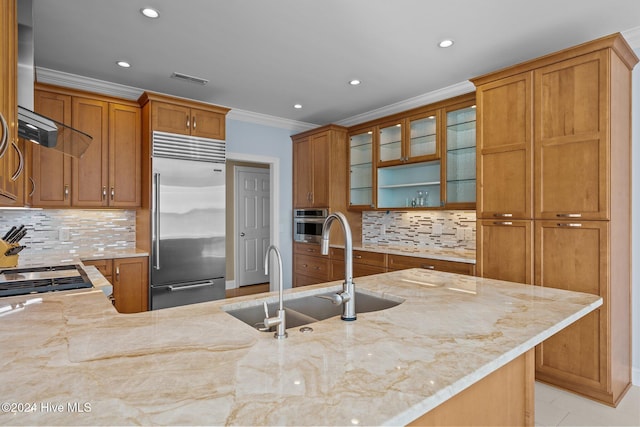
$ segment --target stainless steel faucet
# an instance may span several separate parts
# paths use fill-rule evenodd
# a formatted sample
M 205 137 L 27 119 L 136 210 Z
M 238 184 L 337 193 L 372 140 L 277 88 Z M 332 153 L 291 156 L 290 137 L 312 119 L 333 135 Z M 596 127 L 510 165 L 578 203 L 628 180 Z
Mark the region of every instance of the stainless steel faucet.
M 276 317 L 269 317 L 268 311 L 265 302 L 265 313 L 264 326 L 267 328 L 277 325 L 277 330 L 273 338 L 280 339 L 287 338 L 285 315 L 285 312 L 283 304 L 283 285 L 282 262 L 282 257 L 277 247 L 271 244 L 266 251 L 264 263 L 264 271 L 267 276 L 269 273 L 269 256 L 271 251 L 275 252 L 278 264 L 278 277 L 279 299 L 279 308 L 276 313 Z
M 350 227 L 346 218 L 341 212 L 336 212 L 329 215 L 324 222 L 322 230 L 321 251 L 321 255 L 328 255 L 329 251 L 329 234 L 331 226 L 334 220 L 338 220 L 341 224 L 345 239 L 345 253 L 344 257 L 345 271 L 345 280 L 343 283 L 343 291 L 330 298 L 334 304 L 342 304 L 343 307 L 342 320 L 349 321 L 356 320 L 355 303 L 355 285 L 353 281 L 353 261 L 352 238 Z

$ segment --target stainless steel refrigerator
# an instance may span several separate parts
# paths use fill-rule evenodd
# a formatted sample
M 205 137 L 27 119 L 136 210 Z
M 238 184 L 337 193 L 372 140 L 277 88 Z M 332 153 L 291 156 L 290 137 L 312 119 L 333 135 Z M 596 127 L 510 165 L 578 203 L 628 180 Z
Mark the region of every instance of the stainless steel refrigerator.
M 152 158 L 152 207 L 151 214 L 152 242 L 150 269 L 150 306 L 152 310 L 225 298 L 225 142 L 158 132 L 154 132 Z

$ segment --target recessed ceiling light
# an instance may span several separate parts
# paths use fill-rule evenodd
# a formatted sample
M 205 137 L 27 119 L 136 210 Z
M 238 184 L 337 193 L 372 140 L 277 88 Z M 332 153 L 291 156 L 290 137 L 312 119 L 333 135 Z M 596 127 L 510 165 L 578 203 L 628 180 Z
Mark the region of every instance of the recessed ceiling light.
M 361 81 L 357 79 L 354 79 L 349 81 L 349 84 L 353 86 L 356 86 L 361 84 Z
M 131 66 L 131 64 L 130 63 L 126 61 L 120 60 L 121 61 L 117 61 L 117 65 L 123 68 L 130 68 Z
M 442 40 L 439 44 L 439 47 L 443 48 L 447 48 L 452 46 L 454 43 L 454 41 L 450 39 L 444 39 L 446 40 Z
M 296 109 L 300 109 L 302 108 L 302 104 L 295 104 L 292 106 Z
M 141 13 L 146 17 L 154 19 L 159 17 L 159 12 L 155 9 L 148 7 L 140 10 Z

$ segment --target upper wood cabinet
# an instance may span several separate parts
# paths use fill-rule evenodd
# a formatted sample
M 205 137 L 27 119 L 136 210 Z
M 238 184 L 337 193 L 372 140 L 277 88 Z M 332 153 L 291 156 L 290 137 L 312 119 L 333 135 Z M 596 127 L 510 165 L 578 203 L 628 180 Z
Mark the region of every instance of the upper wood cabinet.
M 150 102 L 150 124 L 152 130 L 221 140 L 225 140 L 225 129 L 226 115 L 230 109 L 180 98 L 175 98 L 146 91 L 139 99 L 139 104 L 143 106 Z
M 381 123 L 377 126 L 378 130 L 377 147 L 377 158 L 379 167 L 433 160 L 440 158 L 439 127 L 439 110 L 425 111 L 403 118 L 393 119 L 385 123 Z
M 335 210 L 345 210 L 347 202 L 347 143 L 346 128 L 330 125 L 318 129 L 293 136 L 293 208 L 323 207 Z
M 374 192 L 375 183 L 374 164 L 374 152 L 373 141 L 374 127 L 368 127 L 363 129 L 349 130 L 349 209 L 371 209 L 375 207 Z
M 140 205 L 141 189 L 140 177 L 141 163 L 141 109 L 136 103 L 83 92 L 39 84 L 35 92 L 35 111 L 91 135 L 93 140 L 81 158 L 72 158 L 56 150 L 35 146 L 33 156 L 33 206 L 46 207 L 136 207 Z
M 532 183 L 533 173 L 532 134 L 532 72 L 527 72 L 481 85 L 477 90 L 477 218 L 500 218 L 531 219 L 533 215 Z
M 1 60 L 0 65 L 0 197 L 0 206 L 23 206 L 23 193 L 24 165 L 25 159 L 18 140 L 17 117 L 17 11 L 15 0 L 1 0 L 0 4 L 2 12 L 0 16 L 0 56 Z

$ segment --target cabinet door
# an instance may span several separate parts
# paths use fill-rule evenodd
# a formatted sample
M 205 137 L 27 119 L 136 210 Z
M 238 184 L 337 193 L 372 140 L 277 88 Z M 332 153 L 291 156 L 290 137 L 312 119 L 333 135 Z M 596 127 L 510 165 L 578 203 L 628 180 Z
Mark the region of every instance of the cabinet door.
M 481 277 L 529 284 L 533 284 L 533 221 L 527 220 L 504 221 L 486 220 L 477 220 L 477 274 Z
M 535 245 L 536 249 L 535 270 L 535 284 L 540 286 L 594 294 L 603 297 L 603 305 L 568 327 L 546 340 L 536 348 L 536 374 L 539 379 L 562 384 L 572 384 L 593 389 L 607 390 L 607 373 L 609 369 L 607 356 L 608 340 L 609 298 L 608 283 L 609 223 L 600 221 L 569 222 L 565 221 L 535 221 Z
M 0 138 L 6 142 L 0 149 L 4 154 L 0 159 L 0 206 L 20 206 L 21 202 L 17 198 L 15 183 L 11 178 L 15 172 L 16 154 L 11 144 L 18 142 L 17 133 L 17 46 L 17 12 L 15 0 L 2 0 L 1 4 L 0 25 L 3 31 L 0 31 L 0 71 L 0 113 L 3 119 L 3 126 L 0 126 Z
M 294 208 L 303 208 L 312 206 L 312 201 L 311 196 L 313 181 L 312 175 L 313 173 L 313 164 L 311 142 L 309 138 L 304 139 L 294 142 L 293 147 L 293 200 Z
M 441 181 L 444 185 L 443 191 L 446 208 L 475 209 L 476 193 L 476 107 L 475 103 L 470 102 L 465 105 L 447 109 L 443 115 L 443 150 L 445 159 L 442 163 L 442 176 Z
M 532 197 L 532 131 L 531 127 L 532 101 L 532 75 L 529 72 L 499 80 L 477 88 L 477 148 L 478 152 L 477 179 L 477 218 L 497 218 L 506 217 L 524 219 L 533 218 Z
M 128 258 L 114 259 L 113 265 L 114 273 L 114 278 L 113 289 L 116 309 L 121 313 L 134 313 L 148 310 L 148 261 L 147 257 Z
M 225 115 L 218 113 L 201 109 L 191 108 L 191 135 L 200 137 L 225 140 Z
M 609 101 L 608 78 L 609 58 L 605 50 L 548 66 L 535 71 L 535 218 L 579 217 L 585 219 L 609 219 L 608 172 L 610 167 L 608 153 L 608 122 L 609 110 L 607 106 Z
M 152 129 L 154 130 L 172 133 L 185 134 L 189 135 L 191 127 L 191 108 L 157 101 L 152 101 L 151 113 L 152 121 Z
M 311 198 L 313 207 L 329 207 L 329 189 L 332 185 L 331 182 L 334 178 L 330 172 L 330 162 L 331 136 L 328 131 L 317 135 L 312 135 L 310 138 L 312 154 L 312 191 Z M 344 181 L 335 185 L 345 185 Z
M 379 125 L 377 151 L 378 166 L 386 166 L 399 164 L 407 160 L 405 152 L 403 148 L 403 124 L 404 120 L 400 120 L 390 123 Z
M 109 206 L 116 207 L 136 207 L 141 205 L 141 108 L 111 103 L 109 107 L 109 148 L 108 152 L 109 166 L 109 186 L 108 190 Z
M 417 162 L 433 160 L 440 158 L 440 142 L 439 133 L 440 111 L 433 111 L 410 117 L 406 120 L 406 131 L 404 147 L 405 151 L 405 161 L 412 162 Z
M 71 203 L 70 191 L 71 181 L 71 157 L 65 155 L 59 151 L 34 145 L 32 164 L 33 168 L 33 177 L 35 184 L 35 188 L 33 196 L 33 205 L 39 207 L 69 207 Z M 49 92 L 34 90 L 35 100 L 35 111 L 47 117 L 62 123 L 71 124 L 71 96 L 57 94 Z
M 80 159 L 72 158 L 72 184 L 71 188 L 72 200 L 72 206 L 79 207 L 98 207 L 107 206 L 108 159 L 108 103 L 94 99 L 79 97 L 72 97 L 72 126 L 77 129 L 92 136 L 92 141 Z
M 374 183 L 373 164 L 373 130 L 371 129 L 350 135 L 349 139 L 350 143 L 349 154 L 349 205 L 350 209 L 369 209 L 374 207 L 373 194 Z

